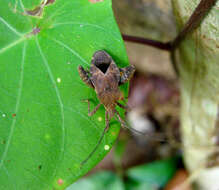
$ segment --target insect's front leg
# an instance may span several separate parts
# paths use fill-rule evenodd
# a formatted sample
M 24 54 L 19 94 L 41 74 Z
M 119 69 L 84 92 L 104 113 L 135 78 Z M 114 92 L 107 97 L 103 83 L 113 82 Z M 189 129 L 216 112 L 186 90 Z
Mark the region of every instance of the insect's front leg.
M 94 88 L 94 87 L 91 80 L 90 81 L 89 72 L 86 71 L 82 66 L 78 66 L 78 70 L 81 80 L 87 85 L 92 88 Z
M 101 105 L 101 103 L 98 104 L 94 109 L 95 110 L 90 111 L 90 103 L 89 99 L 86 99 L 81 101 L 89 103 L 88 104 L 88 116 L 90 116 L 94 115 Z

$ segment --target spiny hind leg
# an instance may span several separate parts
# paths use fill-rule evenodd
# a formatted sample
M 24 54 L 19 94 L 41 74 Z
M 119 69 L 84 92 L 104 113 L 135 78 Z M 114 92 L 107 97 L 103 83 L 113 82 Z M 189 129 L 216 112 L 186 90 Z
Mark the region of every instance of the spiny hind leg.
M 106 123 L 105 129 L 105 133 L 109 128 L 109 122 L 110 120 L 108 116 L 108 111 L 105 111 L 105 125 Z
M 155 140 L 159 142 L 166 142 L 165 136 L 162 134 L 156 133 L 158 134 L 149 134 L 146 132 L 147 133 L 140 131 L 136 130 L 135 128 L 129 127 L 126 123 L 121 117 L 118 112 L 118 111 L 115 110 L 115 112 L 119 122 L 120 122 L 122 127 L 125 128 L 126 128 L 135 133 L 143 136 L 148 136 L 146 137 L 154 140 Z
M 121 126 L 125 128 L 128 128 L 126 125 L 125 121 L 122 119 L 118 111 L 116 110 L 115 109 L 115 113 L 117 117 L 119 122 L 120 122 Z
M 86 100 L 82 100 L 82 102 L 87 102 L 88 104 L 88 116 L 90 116 L 94 115 L 101 105 L 101 103 L 99 103 L 91 112 L 90 109 L 90 103 L 89 99 L 84 99 Z
M 118 102 L 115 103 L 118 105 L 118 106 L 126 111 L 130 111 L 130 107 L 126 105 L 123 105 Z

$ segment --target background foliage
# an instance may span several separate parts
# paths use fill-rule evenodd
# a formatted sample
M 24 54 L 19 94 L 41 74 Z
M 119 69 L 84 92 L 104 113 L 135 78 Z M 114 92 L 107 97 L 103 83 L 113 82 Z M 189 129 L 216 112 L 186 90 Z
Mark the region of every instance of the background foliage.
M 103 189 L 110 190 L 146 190 L 154 190 L 165 187 L 168 181 L 172 177 L 176 170 L 179 159 L 177 158 L 168 159 L 157 161 L 151 163 L 138 166 L 128 169 L 125 174 L 125 178 L 123 178 L 114 173 L 107 171 L 100 172 L 88 177 L 84 179 L 79 180 L 70 186 L 67 190 L 76 190 L 80 189 L 95 190 L 99 190 Z

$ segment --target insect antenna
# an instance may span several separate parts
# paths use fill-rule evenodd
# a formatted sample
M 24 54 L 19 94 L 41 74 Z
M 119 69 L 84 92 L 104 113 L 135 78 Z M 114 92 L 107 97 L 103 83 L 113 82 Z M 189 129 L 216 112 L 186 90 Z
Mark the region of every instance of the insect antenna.
M 106 125 L 103 132 L 102 133 L 100 138 L 98 142 L 93 150 L 87 157 L 84 161 L 81 162 L 81 167 L 91 158 L 96 151 L 99 146 L 101 143 L 105 134 L 109 127 L 109 124 L 108 113 L 106 110 L 105 115 L 105 119 Z
M 155 134 L 155 135 L 142 132 L 135 129 L 131 127 L 129 127 L 129 125 L 122 119 L 117 110 L 115 110 L 116 116 L 117 116 L 120 123 L 121 123 L 122 127 L 129 129 L 129 130 L 134 132 L 143 136 L 147 136 L 147 137 L 155 139 L 159 141 L 160 142 L 165 142 L 166 140 L 164 136 L 160 134 Z

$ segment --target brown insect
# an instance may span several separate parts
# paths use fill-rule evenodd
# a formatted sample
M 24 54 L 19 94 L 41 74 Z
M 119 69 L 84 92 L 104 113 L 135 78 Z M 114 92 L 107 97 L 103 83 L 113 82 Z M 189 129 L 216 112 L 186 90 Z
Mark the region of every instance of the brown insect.
M 96 113 L 96 112 L 102 104 L 105 108 L 105 119 L 106 125 L 101 137 L 98 142 L 94 149 L 89 155 L 82 163 L 82 165 L 87 162 L 87 161 L 94 153 L 101 142 L 105 133 L 109 127 L 109 122 L 114 115 L 116 115 L 121 125 L 125 127 L 125 123 L 121 117 L 116 109 L 117 105 L 122 108 L 127 110 L 127 107 L 117 102 L 124 99 L 123 95 L 119 88 L 119 86 L 129 81 L 133 75 L 135 71 L 134 65 L 128 66 L 124 68 L 119 68 L 115 63 L 109 54 L 103 50 L 100 50 L 95 52 L 92 58 L 91 64 L 90 71 L 86 71 L 82 66 L 78 66 L 78 70 L 80 77 L 84 83 L 95 90 L 100 103 L 95 107 L 93 111 L 90 111 L 90 107 L 89 100 L 85 100 L 88 102 L 88 115 L 91 116 Z

